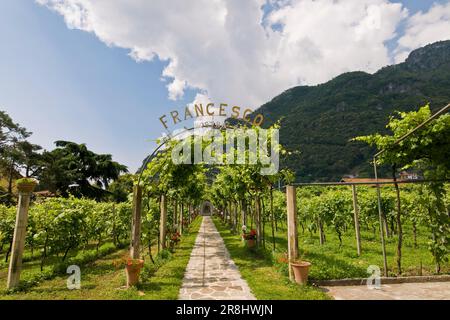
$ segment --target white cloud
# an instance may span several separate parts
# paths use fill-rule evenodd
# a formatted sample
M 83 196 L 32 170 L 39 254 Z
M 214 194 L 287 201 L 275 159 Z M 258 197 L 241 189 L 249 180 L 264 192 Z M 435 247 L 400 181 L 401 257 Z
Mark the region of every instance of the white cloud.
M 291 86 L 324 82 L 343 72 L 357 70 L 372 72 L 391 62 L 385 42 L 394 37 L 397 24 L 407 16 L 407 11 L 400 4 L 382 0 L 314 0 L 270 1 L 273 9 L 268 13 L 262 10 L 265 0 L 198 0 L 194 1 L 176 0 L 169 1 L 163 0 L 35 0 L 63 15 L 68 26 L 94 33 L 105 44 L 129 49 L 131 57 L 137 60 L 152 60 L 155 56 L 170 63 L 161 75 L 171 81 L 167 86 L 169 99 L 179 99 L 187 88 L 197 89 L 216 103 L 224 102 L 254 108 Z
M 297 1 L 293 4 L 272 13 L 268 18 L 273 22 L 284 26 L 277 48 L 277 60 L 279 67 L 277 71 L 277 76 L 285 77 L 289 73 L 291 82 L 297 82 L 311 84 L 321 83 L 345 71 L 359 70 L 372 72 L 391 62 L 384 42 L 394 37 L 397 24 L 407 15 L 407 11 L 399 4 L 393 4 L 386 1 L 338 1 L 327 0 L 323 1 Z
M 408 21 L 405 33 L 398 41 L 398 46 L 395 51 L 395 62 L 403 62 L 411 51 L 418 48 L 437 41 L 450 39 L 450 2 L 446 4 L 435 4 L 426 12 L 419 12 L 412 16 Z

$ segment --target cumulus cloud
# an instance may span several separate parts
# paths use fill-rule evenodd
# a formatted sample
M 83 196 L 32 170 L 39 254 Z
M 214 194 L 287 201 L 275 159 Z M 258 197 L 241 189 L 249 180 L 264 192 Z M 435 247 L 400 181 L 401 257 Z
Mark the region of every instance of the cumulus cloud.
M 388 51 L 384 43 L 396 36 L 396 25 L 407 16 L 407 11 L 398 3 L 394 4 L 387 1 L 333 1 L 297 1 L 270 14 L 269 18 L 272 24 L 279 24 L 283 26 L 276 53 L 276 59 L 278 67 L 276 75 L 283 78 L 289 75 L 290 84 L 296 83 L 317 84 L 328 80 L 332 77 L 346 71 L 359 70 L 373 72 L 390 62 Z
M 411 51 L 418 48 L 437 41 L 450 39 L 450 1 L 446 4 L 435 4 L 426 12 L 419 12 L 408 19 L 407 26 L 404 35 L 398 40 L 398 46 L 395 51 L 395 62 L 403 62 Z
M 347 71 L 358 70 L 372 72 L 392 62 L 385 41 L 395 38 L 398 23 L 407 17 L 407 10 L 398 3 L 392 3 L 387 0 L 289 0 L 198 0 L 194 1 L 176 0 L 63 0 L 35 0 L 62 15 L 69 27 L 93 33 L 107 45 L 129 49 L 131 57 L 138 61 L 150 61 L 156 57 L 169 63 L 161 75 L 168 80 L 168 98 L 175 100 L 181 98 L 187 88 L 196 89 L 200 95 L 218 103 L 227 102 L 247 108 L 255 108 L 291 86 L 318 84 Z

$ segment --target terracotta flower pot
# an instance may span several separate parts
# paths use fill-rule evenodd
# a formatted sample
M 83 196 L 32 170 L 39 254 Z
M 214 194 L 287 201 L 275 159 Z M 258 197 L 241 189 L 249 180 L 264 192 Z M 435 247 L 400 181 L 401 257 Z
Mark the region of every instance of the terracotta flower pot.
M 143 268 L 144 262 L 143 260 L 140 260 L 138 264 L 128 265 L 126 265 L 127 286 L 128 287 L 135 286 L 139 281 L 139 277 L 141 269 Z
M 306 284 L 308 279 L 309 269 L 311 265 L 311 263 L 306 261 L 300 261 L 298 262 L 291 262 L 290 264 L 293 270 L 294 275 L 296 283 L 304 285 Z
M 254 248 L 256 245 L 256 240 L 252 239 L 248 239 L 247 241 L 246 239 L 246 244 L 248 248 Z

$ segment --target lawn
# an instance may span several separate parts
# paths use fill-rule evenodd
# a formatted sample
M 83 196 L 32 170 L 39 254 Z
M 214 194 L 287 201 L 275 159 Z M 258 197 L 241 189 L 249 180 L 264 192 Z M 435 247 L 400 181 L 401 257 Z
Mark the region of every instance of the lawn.
M 126 290 L 124 286 L 126 282 L 124 270 L 115 268 L 113 262 L 127 252 L 122 249 L 107 255 L 88 264 L 81 268 L 81 290 L 68 290 L 66 284 L 68 275 L 59 275 L 51 279 L 42 281 L 36 285 L 20 292 L 11 293 L 1 292 L 0 299 L 41 299 L 52 300 L 73 299 L 77 300 L 94 299 L 177 299 L 186 267 L 201 223 L 201 218 L 197 217 L 190 226 L 189 232 L 183 235 L 181 241 L 174 252 L 149 278 L 144 280 L 137 288 Z M 31 261 L 25 264 L 24 277 L 38 271 L 40 262 Z M 7 269 L 2 268 L 0 272 L 0 286 L 5 289 L 6 283 Z M 146 259 L 146 265 L 150 266 L 151 262 Z
M 253 252 L 244 247 L 239 235 L 233 234 L 228 227 L 217 218 L 213 218 L 214 222 L 223 239 L 232 259 L 238 267 L 241 274 L 248 284 L 256 298 L 262 300 L 299 300 L 322 299 L 329 299 L 331 298 L 319 289 L 309 286 L 301 286 L 290 283 L 289 279 L 273 265 L 271 256 L 266 252 Z

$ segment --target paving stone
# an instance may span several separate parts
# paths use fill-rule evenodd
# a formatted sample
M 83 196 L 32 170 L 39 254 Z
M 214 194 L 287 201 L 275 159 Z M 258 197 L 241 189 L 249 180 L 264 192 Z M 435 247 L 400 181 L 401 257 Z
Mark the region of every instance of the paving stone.
M 356 286 L 340 286 L 324 287 L 325 290 L 337 300 L 450 300 L 450 282 L 425 282 L 423 283 L 407 283 L 382 285 L 380 289 L 371 289 L 364 285 Z
M 204 288 L 200 289 L 200 292 L 204 294 L 206 294 L 213 293 L 214 291 L 214 290 L 207 287 L 202 287 Z
M 227 288 L 230 290 L 234 290 L 243 291 L 243 288 L 240 286 L 234 286 Z
M 219 233 L 210 217 L 203 217 L 203 221 L 196 239 L 184 277 L 182 286 L 179 293 L 179 300 L 198 300 L 203 299 L 228 300 L 232 299 L 237 300 L 255 300 L 254 296 L 251 292 L 245 280 L 243 280 L 237 267 L 232 260 Z

